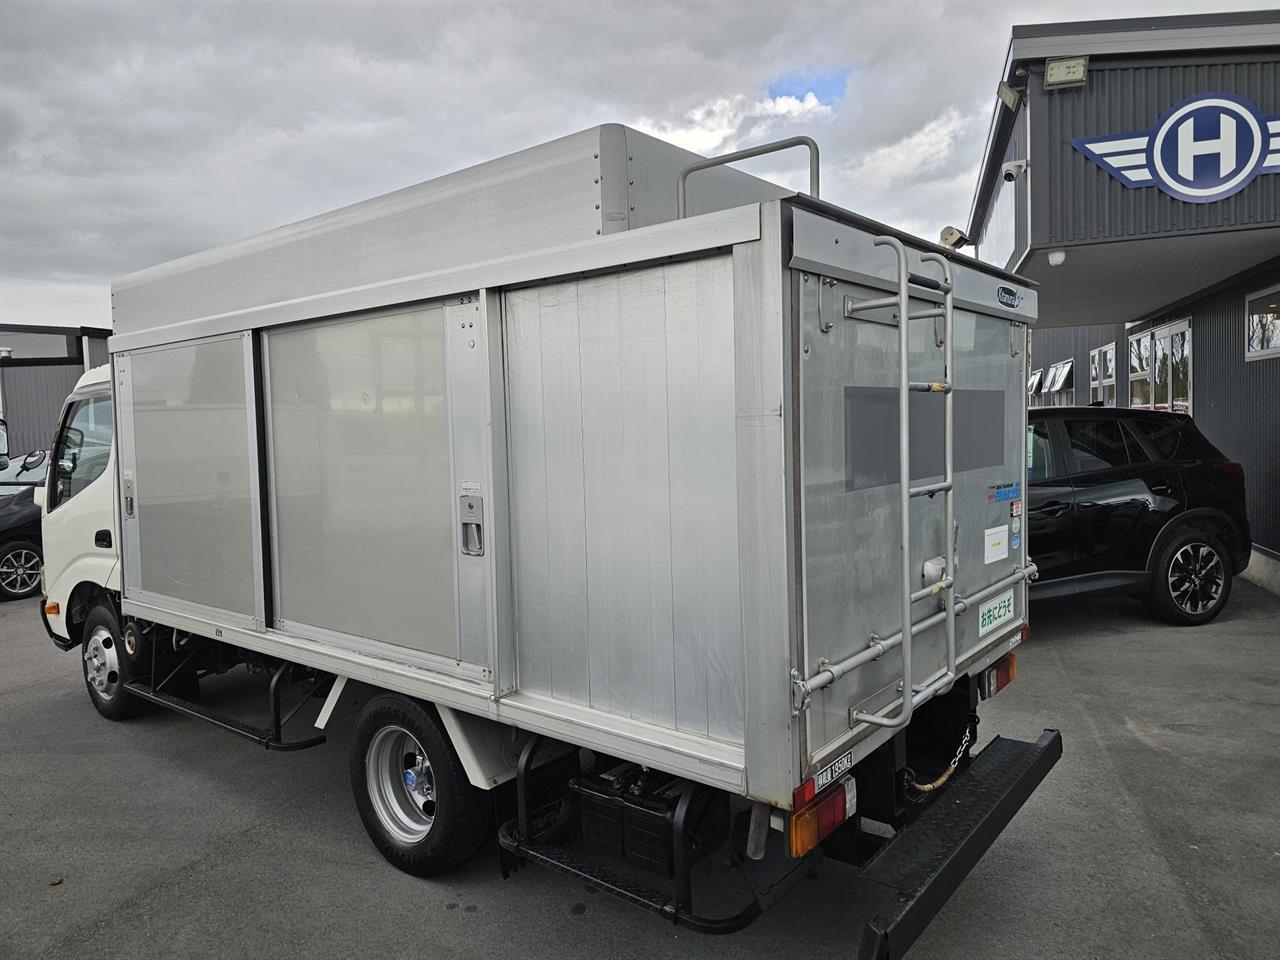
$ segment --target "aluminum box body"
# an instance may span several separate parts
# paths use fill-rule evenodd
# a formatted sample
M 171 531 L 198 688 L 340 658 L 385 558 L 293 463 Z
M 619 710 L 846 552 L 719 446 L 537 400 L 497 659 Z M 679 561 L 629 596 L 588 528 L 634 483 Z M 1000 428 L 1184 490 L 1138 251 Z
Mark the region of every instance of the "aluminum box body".
M 819 312 L 844 296 L 892 290 L 893 262 L 871 239 L 889 229 L 736 174 L 720 186 L 758 192 L 750 204 L 608 232 L 601 221 L 547 223 L 546 247 L 506 246 L 511 235 L 489 223 L 493 250 L 423 271 L 391 249 L 349 251 L 353 269 L 327 288 L 319 273 L 281 286 L 285 265 L 308 262 L 317 235 L 340 257 L 346 230 L 394 231 L 403 254 L 417 235 L 400 202 L 338 214 L 314 231 L 302 225 L 127 278 L 117 290 L 113 358 L 121 482 L 138 507 L 121 519 L 125 612 L 650 765 L 787 808 L 795 785 L 842 751 L 868 752 L 890 734 L 849 721 L 849 707 L 891 711 L 893 656 L 849 674 L 797 710 L 792 679 L 865 647 L 868 633 L 893 631 L 898 549 L 885 449 L 897 436 L 872 429 L 894 385 L 897 327 L 881 318 L 819 329 Z M 987 493 L 1021 481 L 1025 450 L 1025 326 L 1034 319 L 1035 295 L 1024 283 L 956 255 L 957 382 L 991 421 L 988 432 L 958 416 L 958 433 L 980 455 L 958 470 L 960 569 L 964 591 L 977 591 L 1024 558 L 1020 545 L 990 564 L 979 546 L 1010 498 Z M 1020 587 L 1009 620 L 979 637 L 972 610 L 960 621 L 964 670 L 977 671 L 1003 652 L 1026 616 Z M 934 377 L 940 354 L 930 322 L 912 330 L 912 369 Z M 920 502 L 913 563 L 939 554 L 937 508 Z M 679 156 L 629 131 L 602 127 L 594 136 L 649 148 L 671 167 L 671 211 Z M 938 631 L 919 637 L 915 683 L 926 682 L 938 667 Z M 508 182 L 577 147 L 569 137 L 507 170 Z M 230 263 L 243 285 L 221 290 Z

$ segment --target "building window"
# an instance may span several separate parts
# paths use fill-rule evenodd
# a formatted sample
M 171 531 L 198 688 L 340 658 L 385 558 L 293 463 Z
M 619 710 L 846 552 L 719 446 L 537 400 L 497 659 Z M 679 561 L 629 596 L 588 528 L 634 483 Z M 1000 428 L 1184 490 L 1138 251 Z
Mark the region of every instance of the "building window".
M 1191 413 L 1191 351 L 1190 322 L 1188 318 L 1143 332 L 1129 338 L 1129 351 L 1130 407 L 1186 413 Z
M 1045 379 L 1043 388 L 1044 404 L 1055 406 L 1070 405 L 1074 403 L 1073 360 L 1069 359 L 1057 363 L 1050 367 Z
M 1099 403 L 1104 406 L 1112 407 L 1116 405 L 1116 346 L 1114 342 L 1090 352 L 1090 403 Z
M 1041 406 L 1041 389 L 1043 382 L 1043 368 L 1034 371 L 1028 381 L 1027 387 L 1028 399 L 1028 406 L 1034 407 Z
M 1250 295 L 1246 300 L 1246 361 L 1280 356 L 1280 284 Z

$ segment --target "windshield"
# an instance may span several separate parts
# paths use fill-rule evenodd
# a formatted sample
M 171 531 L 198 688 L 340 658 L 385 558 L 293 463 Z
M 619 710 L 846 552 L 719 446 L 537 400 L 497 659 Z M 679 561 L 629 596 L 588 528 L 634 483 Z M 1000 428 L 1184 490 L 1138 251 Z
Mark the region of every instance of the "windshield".
M 46 473 L 48 461 L 47 451 L 37 450 L 24 455 L 10 459 L 8 467 L 0 471 L 0 486 L 10 487 L 17 486 L 30 486 L 43 483 Z

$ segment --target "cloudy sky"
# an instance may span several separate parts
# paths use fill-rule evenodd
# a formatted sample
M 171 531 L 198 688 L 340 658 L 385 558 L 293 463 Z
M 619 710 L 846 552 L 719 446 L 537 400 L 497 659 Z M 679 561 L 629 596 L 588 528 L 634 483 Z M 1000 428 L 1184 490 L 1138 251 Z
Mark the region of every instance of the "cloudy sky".
M 823 197 L 933 239 L 943 224 L 963 224 L 1012 24 L 1272 6 L 1269 2 L 980 2 L 553 4 L 59 2 L 25 3 L 0 1 L 0 322 L 110 324 L 108 285 L 113 277 L 382 193 L 602 122 L 624 122 L 705 154 L 805 132 L 823 147 Z M 800 187 L 799 157 L 769 160 L 754 171 Z

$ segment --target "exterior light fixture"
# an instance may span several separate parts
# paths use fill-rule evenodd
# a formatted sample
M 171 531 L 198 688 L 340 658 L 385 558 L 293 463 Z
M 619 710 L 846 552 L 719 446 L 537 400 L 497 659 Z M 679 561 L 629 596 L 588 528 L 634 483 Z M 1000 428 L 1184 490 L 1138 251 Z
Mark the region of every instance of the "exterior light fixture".
M 1051 267 L 1056 267 L 1060 266 L 1066 261 L 1066 251 L 1062 249 L 1056 249 L 1048 251 L 1048 261 Z

